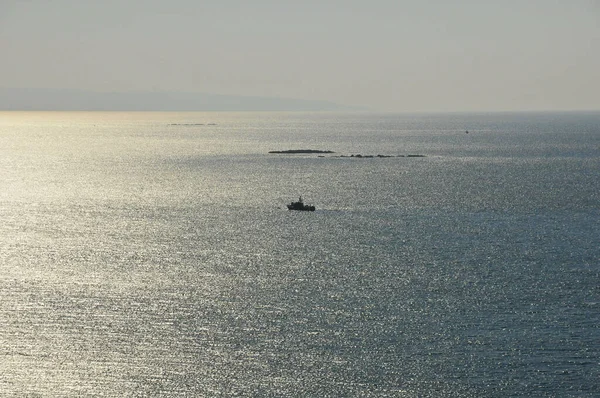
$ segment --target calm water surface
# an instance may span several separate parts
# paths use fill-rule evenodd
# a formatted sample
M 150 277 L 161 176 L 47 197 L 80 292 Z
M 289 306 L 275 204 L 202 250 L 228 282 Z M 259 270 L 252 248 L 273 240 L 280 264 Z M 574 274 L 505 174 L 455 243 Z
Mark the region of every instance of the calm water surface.
M 116 397 L 250 396 L 271 397 L 598 397 L 600 391 L 600 113 L 398 115 L 273 113 L 51 113 L 7 112 L 0 117 L 0 395 L 58 397 L 85 396 Z M 332 155 L 273 155 L 267 151 L 303 148 L 334 150 Z M 284 205 L 301 195 L 318 208 L 315 212 L 289 212 Z M 340 157 L 353 154 L 394 156 L 387 158 Z

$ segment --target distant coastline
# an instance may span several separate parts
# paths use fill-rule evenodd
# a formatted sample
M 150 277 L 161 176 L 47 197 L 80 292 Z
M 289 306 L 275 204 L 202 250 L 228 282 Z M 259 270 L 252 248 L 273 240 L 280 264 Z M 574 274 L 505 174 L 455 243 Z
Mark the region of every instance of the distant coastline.
M 25 88 L 0 88 L 0 110 L 7 111 L 145 111 L 354 111 L 367 110 L 362 108 L 346 106 L 327 101 L 263 97 L 220 95 L 216 94 L 181 92 L 96 92 L 81 90 Z

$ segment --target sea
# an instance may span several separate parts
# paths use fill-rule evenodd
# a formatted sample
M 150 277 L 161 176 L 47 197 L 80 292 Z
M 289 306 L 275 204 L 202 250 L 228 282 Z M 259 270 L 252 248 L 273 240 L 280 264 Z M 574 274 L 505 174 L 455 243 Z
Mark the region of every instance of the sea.
M 386 113 L 216 112 L 0 112 L 0 397 L 600 397 L 600 112 L 393 114 Z M 285 205 L 301 197 L 317 211 L 289 211 Z M 303 148 L 334 153 L 269 153 Z

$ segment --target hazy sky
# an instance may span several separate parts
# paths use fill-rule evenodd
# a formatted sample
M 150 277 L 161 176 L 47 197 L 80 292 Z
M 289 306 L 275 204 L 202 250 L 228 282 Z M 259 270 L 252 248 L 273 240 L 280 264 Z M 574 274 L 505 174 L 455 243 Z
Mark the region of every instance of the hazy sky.
M 387 111 L 434 111 L 600 109 L 600 0 L 300 0 L 101 0 L 0 0 L 0 87 L 71 88 L 99 91 L 178 91 L 323 100 Z

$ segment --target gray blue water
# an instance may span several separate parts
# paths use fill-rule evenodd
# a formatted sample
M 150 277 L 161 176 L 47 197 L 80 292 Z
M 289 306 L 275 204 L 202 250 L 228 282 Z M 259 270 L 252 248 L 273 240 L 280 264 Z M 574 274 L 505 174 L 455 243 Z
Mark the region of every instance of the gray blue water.
M 383 114 L 225 113 L 52 113 L 0 112 L 0 396 L 197 397 L 600 397 L 600 113 L 395 115 Z M 316 212 L 289 212 L 285 205 L 300 196 L 317 207 Z M 268 151 L 305 148 L 331 150 L 336 154 L 280 155 Z M 350 154 L 394 156 L 387 158 L 341 157 Z

